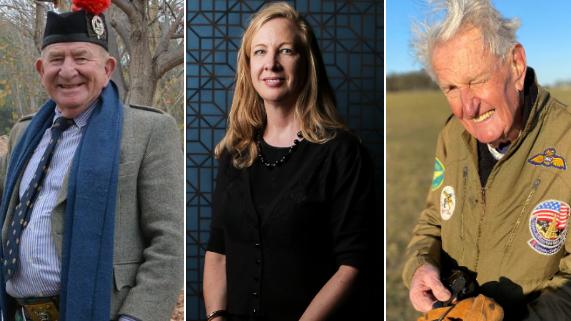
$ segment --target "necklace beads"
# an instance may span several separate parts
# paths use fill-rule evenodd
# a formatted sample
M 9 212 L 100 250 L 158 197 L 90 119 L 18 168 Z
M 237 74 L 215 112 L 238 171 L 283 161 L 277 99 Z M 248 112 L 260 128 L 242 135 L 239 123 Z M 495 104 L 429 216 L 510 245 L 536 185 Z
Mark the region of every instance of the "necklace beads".
M 267 168 L 272 169 L 280 166 L 286 163 L 287 161 L 296 149 L 300 142 L 303 137 L 301 131 L 299 131 L 295 140 L 294 138 L 293 144 L 289 147 L 287 152 L 283 156 L 277 160 L 272 162 L 267 161 L 263 156 L 261 143 L 263 135 L 259 134 L 256 142 L 257 146 L 258 153 L 258 157 L 261 163 Z

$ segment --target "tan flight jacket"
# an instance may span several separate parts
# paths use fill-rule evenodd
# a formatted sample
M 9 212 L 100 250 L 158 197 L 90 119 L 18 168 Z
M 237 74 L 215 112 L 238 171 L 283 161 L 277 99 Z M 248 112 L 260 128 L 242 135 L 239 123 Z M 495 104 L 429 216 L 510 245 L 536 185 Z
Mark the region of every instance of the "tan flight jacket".
M 533 242 L 532 227 L 532 212 L 542 202 L 551 200 L 571 204 L 571 112 L 568 107 L 555 99 L 544 89 L 538 86 L 538 94 L 523 132 L 511 145 L 507 153 L 492 169 L 486 185 L 483 189 L 479 180 L 477 160 L 477 143 L 456 118 L 451 118 L 439 135 L 435 156 L 444 164 L 444 179 L 441 185 L 428 193 L 426 206 L 419 218 L 407 250 L 407 258 L 403 272 L 403 278 L 408 288 L 414 272 L 422 264 L 428 262 L 440 267 L 444 264 L 446 254 L 459 264 L 477 273 L 477 279 L 484 292 L 502 304 L 521 309 L 528 309 L 528 320 L 562 320 L 571 318 L 571 236 L 565 241 L 565 228 L 550 245 L 552 254 L 544 248 L 537 250 L 527 243 Z M 548 148 L 555 148 L 557 161 L 550 163 L 546 157 L 535 158 L 536 164 L 528 161 L 538 155 L 544 155 Z M 565 162 L 566 169 L 549 164 L 560 164 L 562 158 Z M 454 211 L 449 211 L 451 204 L 440 204 L 454 200 Z M 442 217 L 442 211 L 445 216 L 452 214 L 446 221 Z M 545 161 L 538 165 L 537 159 Z

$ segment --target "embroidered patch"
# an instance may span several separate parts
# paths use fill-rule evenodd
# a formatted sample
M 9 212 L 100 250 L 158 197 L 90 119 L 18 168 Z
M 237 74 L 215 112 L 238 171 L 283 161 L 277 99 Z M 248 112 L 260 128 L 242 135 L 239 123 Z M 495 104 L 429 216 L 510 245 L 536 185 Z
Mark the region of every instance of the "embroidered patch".
M 440 209 L 442 220 L 446 220 L 450 219 L 453 214 L 455 207 L 456 202 L 454 188 L 451 186 L 445 186 L 441 192 L 440 201 Z
M 556 200 L 546 200 L 538 204 L 531 213 L 529 224 L 530 231 L 532 238 L 528 241 L 528 245 L 534 250 L 540 254 L 545 255 L 553 255 L 559 251 L 565 242 L 567 231 L 567 225 L 570 209 L 568 204 L 564 202 Z
M 441 161 L 437 158 L 435 158 L 433 179 L 431 187 L 432 191 L 434 191 L 438 189 L 442 184 L 444 180 L 444 176 L 445 168 Z
M 566 163 L 565 159 L 561 156 L 557 154 L 555 149 L 550 147 L 544 150 L 544 152 L 533 156 L 527 161 L 533 165 L 538 166 L 553 167 L 559 169 L 566 170 Z

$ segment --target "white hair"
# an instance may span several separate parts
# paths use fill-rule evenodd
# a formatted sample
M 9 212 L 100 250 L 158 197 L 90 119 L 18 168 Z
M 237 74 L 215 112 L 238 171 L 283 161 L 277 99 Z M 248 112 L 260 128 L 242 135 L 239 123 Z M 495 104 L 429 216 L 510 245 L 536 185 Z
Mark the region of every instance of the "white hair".
M 508 19 L 503 17 L 493 6 L 489 0 L 426 0 L 433 8 L 432 14 L 436 19 L 444 14 L 443 19 L 433 21 L 417 22 L 412 25 L 413 36 L 411 44 L 417 58 L 431 77 L 435 79 L 431 63 L 433 49 L 439 42 L 448 40 L 456 35 L 465 26 L 469 25 L 479 29 L 483 37 L 483 44 L 491 53 L 499 58 L 504 59 L 517 42 L 515 34 L 520 25 L 518 18 Z

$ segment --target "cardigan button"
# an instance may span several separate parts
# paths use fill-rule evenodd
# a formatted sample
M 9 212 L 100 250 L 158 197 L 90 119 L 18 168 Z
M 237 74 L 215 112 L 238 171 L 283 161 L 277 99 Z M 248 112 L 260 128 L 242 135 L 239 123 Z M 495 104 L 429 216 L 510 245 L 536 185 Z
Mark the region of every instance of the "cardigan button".
M 261 259 L 256 259 L 256 263 L 259 264 L 261 264 Z
M 254 307 L 252 311 L 255 315 L 257 313 L 257 309 L 255 308 Z

